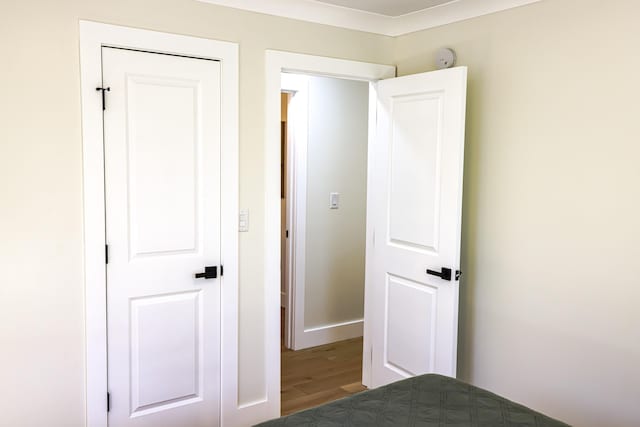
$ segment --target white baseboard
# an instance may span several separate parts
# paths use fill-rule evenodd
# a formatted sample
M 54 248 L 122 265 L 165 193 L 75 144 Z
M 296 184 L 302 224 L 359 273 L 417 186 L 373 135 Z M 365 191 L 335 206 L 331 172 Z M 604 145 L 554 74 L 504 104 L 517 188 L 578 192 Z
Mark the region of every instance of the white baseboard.
M 329 325 L 305 329 L 302 333 L 297 334 L 294 344 L 294 350 L 298 350 L 332 343 L 363 336 L 363 319 L 356 320 Z

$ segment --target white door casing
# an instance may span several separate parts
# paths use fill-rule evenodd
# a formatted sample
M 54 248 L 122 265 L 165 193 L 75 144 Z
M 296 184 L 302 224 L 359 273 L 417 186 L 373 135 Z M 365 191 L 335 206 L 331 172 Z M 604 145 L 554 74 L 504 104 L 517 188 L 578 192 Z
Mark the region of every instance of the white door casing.
M 193 276 L 208 266 L 220 267 L 220 63 L 215 61 L 103 47 L 103 85 L 110 88 L 104 118 L 106 219 L 106 237 L 109 248 L 109 262 L 107 266 L 108 382 L 111 406 L 109 416 L 109 426 L 218 426 L 220 417 L 220 291 L 224 279 L 197 279 Z
M 377 85 L 377 124 L 373 152 L 375 160 L 371 175 L 370 208 L 367 215 L 374 228 L 374 245 L 368 246 L 367 271 L 365 318 L 365 335 L 370 333 L 371 363 L 371 387 L 377 387 L 404 378 L 425 373 L 436 373 L 456 377 L 456 364 L 459 281 L 456 273 L 460 268 L 460 252 L 466 85 L 466 67 L 450 69 L 380 81 Z M 439 274 L 442 268 L 451 269 L 451 281 L 427 273 L 427 269 Z

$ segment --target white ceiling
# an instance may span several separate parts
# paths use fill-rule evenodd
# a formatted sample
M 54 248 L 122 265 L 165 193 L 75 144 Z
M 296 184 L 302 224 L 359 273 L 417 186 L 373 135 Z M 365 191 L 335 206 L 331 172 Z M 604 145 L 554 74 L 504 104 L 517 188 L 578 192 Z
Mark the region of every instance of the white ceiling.
M 419 11 L 447 3 L 450 3 L 458 0 L 316 0 L 321 2 L 340 6 L 358 10 L 380 14 L 392 17 L 395 17 Z
M 533 3 L 541 0 L 197 0 L 203 2 L 272 15 L 345 28 L 390 36 L 397 36 L 443 25 Z

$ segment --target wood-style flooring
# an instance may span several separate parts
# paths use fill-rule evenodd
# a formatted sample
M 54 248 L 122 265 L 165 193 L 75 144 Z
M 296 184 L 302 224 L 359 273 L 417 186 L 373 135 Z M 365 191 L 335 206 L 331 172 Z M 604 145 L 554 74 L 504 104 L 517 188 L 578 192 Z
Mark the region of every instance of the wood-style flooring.
M 282 378 L 281 397 L 282 415 L 286 415 L 360 392 L 366 389 L 361 383 L 362 379 L 362 352 L 363 344 L 362 337 L 298 351 L 292 351 L 282 347 Z

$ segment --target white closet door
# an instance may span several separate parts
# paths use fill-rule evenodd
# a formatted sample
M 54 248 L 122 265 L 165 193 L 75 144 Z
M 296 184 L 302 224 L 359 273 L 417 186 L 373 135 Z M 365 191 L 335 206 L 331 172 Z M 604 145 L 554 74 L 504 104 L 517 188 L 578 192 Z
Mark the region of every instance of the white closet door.
M 103 47 L 103 86 L 108 88 L 104 118 L 106 202 L 108 257 L 107 274 L 109 423 L 110 427 L 219 427 L 220 374 L 220 278 L 194 278 L 207 267 L 220 267 L 220 63 L 213 61 Z

